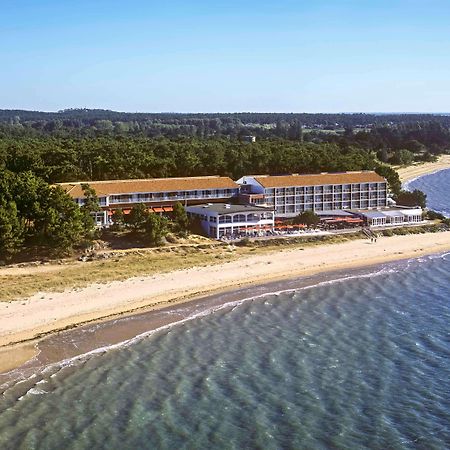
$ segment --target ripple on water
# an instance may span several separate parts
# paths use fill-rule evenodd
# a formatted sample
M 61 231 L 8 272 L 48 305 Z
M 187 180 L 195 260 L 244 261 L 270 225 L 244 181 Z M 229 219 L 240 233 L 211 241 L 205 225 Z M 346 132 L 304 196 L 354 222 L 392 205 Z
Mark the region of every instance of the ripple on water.
M 393 270 L 378 271 L 369 276 L 348 279 L 239 303 L 155 334 L 129 345 L 41 375 L 22 384 L 23 399 L 0 413 L 0 447 L 5 448 L 122 448 L 352 448 L 445 449 L 450 445 L 450 400 L 448 390 L 450 355 L 448 324 L 450 313 L 448 277 L 450 260 L 442 257 L 411 261 Z

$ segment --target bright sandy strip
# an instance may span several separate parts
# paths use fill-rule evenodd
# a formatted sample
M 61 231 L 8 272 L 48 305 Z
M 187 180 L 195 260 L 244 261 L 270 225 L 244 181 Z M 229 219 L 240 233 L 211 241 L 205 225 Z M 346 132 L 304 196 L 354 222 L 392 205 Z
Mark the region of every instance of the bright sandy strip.
M 446 169 L 450 168 L 450 155 L 441 155 L 436 162 L 422 163 L 400 168 L 397 169 L 401 182 L 403 183 L 418 177 L 424 175 Z
M 26 300 L 0 303 L 0 346 L 34 338 L 42 333 L 47 333 L 78 324 L 136 310 L 140 308 L 154 309 L 164 307 L 199 295 L 236 288 L 245 285 L 327 271 L 373 264 L 428 254 L 450 251 L 450 232 L 428 234 L 385 237 L 379 238 L 377 243 L 371 243 L 367 240 L 356 240 L 343 243 L 288 250 L 242 258 L 235 261 L 211 266 L 194 268 L 145 277 L 138 277 L 126 280 L 92 285 L 86 288 L 58 293 L 40 293 Z

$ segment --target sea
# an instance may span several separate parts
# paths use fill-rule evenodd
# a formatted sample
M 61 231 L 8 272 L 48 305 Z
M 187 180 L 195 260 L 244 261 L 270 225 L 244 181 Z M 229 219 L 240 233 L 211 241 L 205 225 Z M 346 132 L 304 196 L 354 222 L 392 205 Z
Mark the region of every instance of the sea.
M 406 183 L 405 188 L 409 190 L 419 189 L 427 194 L 427 207 L 443 214 L 447 217 L 450 217 L 450 169 L 446 169 L 435 173 L 419 177 Z
M 148 313 L 69 331 L 43 341 L 39 362 L 17 370 L 2 379 L 0 405 L 0 449 L 405 449 L 444 450 L 450 447 L 450 254 L 440 254 L 349 271 L 325 274 L 264 285 L 192 301 L 188 305 L 161 311 L 157 317 Z M 444 211 L 450 210 L 450 171 L 443 171 L 412 182 L 428 193 L 434 208 Z M 122 340 L 117 338 L 116 329 L 133 329 L 137 333 Z M 436 196 L 436 189 L 448 192 Z

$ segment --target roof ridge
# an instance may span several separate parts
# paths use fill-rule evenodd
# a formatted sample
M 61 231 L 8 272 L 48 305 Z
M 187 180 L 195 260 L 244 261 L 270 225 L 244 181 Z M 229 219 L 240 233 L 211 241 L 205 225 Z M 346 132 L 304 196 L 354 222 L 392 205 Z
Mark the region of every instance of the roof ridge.
M 74 181 L 57 183 L 55 184 L 62 185 L 75 185 L 95 183 L 103 184 L 108 183 L 115 183 L 119 182 L 123 183 L 132 182 L 155 181 L 168 180 L 174 180 L 207 179 L 214 179 L 225 178 L 232 179 L 228 176 L 214 175 L 205 175 L 203 176 L 197 176 L 189 177 L 191 176 L 179 177 L 171 177 L 149 178 L 143 178 L 121 179 L 99 180 L 94 180 Z
M 375 170 L 371 170 L 367 170 L 351 171 L 322 172 L 316 173 L 295 173 L 287 174 L 271 175 L 267 174 L 261 175 L 251 175 L 251 177 L 256 178 L 279 177 L 294 177 L 311 176 L 334 175 L 356 174 L 371 173 L 376 173 Z

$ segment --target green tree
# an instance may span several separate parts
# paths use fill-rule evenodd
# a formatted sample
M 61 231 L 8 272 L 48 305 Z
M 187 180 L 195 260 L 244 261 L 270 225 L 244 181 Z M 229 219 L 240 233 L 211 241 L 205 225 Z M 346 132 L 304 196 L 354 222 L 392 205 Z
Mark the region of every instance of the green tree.
M 142 203 L 140 203 L 132 208 L 130 212 L 126 218 L 127 224 L 131 226 L 135 230 L 144 229 L 147 220 L 153 215 L 149 212 L 147 207 Z
M 383 177 L 387 180 L 390 191 L 395 195 L 399 194 L 401 190 L 401 182 L 398 174 L 393 168 L 386 165 L 382 165 L 375 168 L 376 173 Z
M 445 218 L 446 217 L 442 214 L 433 210 L 428 210 L 425 215 L 427 219 L 432 220 L 444 220 Z
M 187 233 L 189 226 L 189 219 L 185 209 L 180 202 L 176 202 L 173 207 L 173 217 L 174 231 L 180 233 Z
M 414 160 L 414 154 L 410 151 L 405 149 L 402 149 L 395 151 L 393 156 L 389 159 L 391 164 L 403 165 L 407 165 L 411 164 Z
M 401 191 L 395 199 L 398 205 L 407 206 L 419 206 L 425 209 L 426 205 L 426 198 L 427 198 L 426 194 L 421 191 L 417 189 L 411 192 L 409 191 Z
M 43 180 L 29 172 L 24 172 L 17 175 L 4 170 L 0 175 L 0 194 L 1 230 L 3 251 L 8 251 L 9 253 L 23 243 L 24 247 L 32 245 L 40 245 L 58 252 L 66 252 L 79 243 L 84 234 L 83 219 L 83 213 L 73 200 L 59 186 L 51 186 Z
M 115 210 L 111 217 L 113 224 L 120 228 L 125 224 L 125 216 L 123 210 L 119 208 Z
M 59 187 L 49 187 L 46 197 L 41 203 L 41 214 L 38 221 L 40 228 L 35 231 L 42 244 L 53 247 L 57 253 L 66 253 L 71 251 L 73 247 L 80 243 L 82 238 L 86 236 L 86 231 L 91 231 L 86 229 L 85 214 L 71 198 Z
M 7 202 L 1 199 L 0 204 L 0 257 L 4 257 L 8 259 L 15 253 L 16 253 L 20 250 L 24 240 L 23 226 L 19 217 L 16 205 L 14 202 Z
M 146 235 L 148 240 L 151 245 L 161 245 L 163 238 L 167 235 L 168 231 L 168 221 L 165 217 L 155 214 L 150 214 L 147 219 L 145 223 L 145 227 Z
M 309 227 L 313 226 L 314 227 L 318 225 L 320 221 L 320 217 L 312 211 L 308 210 L 301 213 L 293 219 L 293 223 L 296 224 L 304 224 L 308 226 Z
M 94 230 L 95 226 L 95 222 L 94 215 L 96 212 L 101 211 L 99 200 L 97 196 L 96 191 L 86 183 L 81 185 L 84 195 L 84 202 L 80 209 L 82 213 L 84 230 L 86 234 L 90 233 Z

